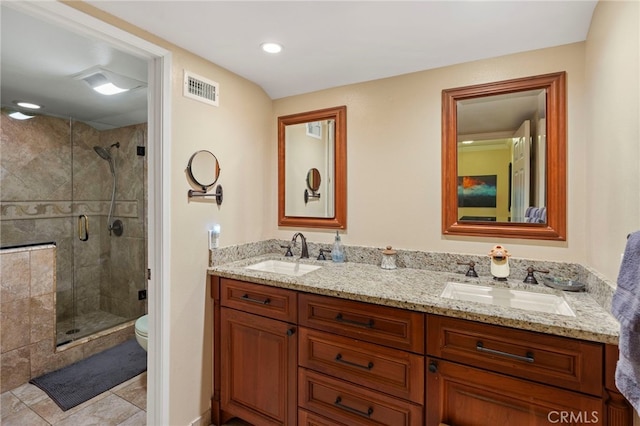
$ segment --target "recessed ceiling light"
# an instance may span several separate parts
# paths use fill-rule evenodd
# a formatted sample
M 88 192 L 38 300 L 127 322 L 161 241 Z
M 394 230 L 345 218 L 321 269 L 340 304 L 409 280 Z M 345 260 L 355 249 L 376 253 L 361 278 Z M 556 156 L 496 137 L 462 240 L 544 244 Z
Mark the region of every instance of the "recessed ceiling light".
M 11 118 L 19 120 L 26 120 L 35 117 L 35 115 L 30 115 L 24 114 L 21 112 L 19 112 L 15 111 L 17 112 L 12 112 L 8 114 Z
M 29 109 L 40 109 L 41 107 L 42 106 L 33 103 L 21 101 L 14 101 L 15 104 L 21 107 Z
M 272 42 L 266 42 L 261 44 L 261 46 L 262 50 L 268 53 L 278 53 L 282 51 L 282 45 Z

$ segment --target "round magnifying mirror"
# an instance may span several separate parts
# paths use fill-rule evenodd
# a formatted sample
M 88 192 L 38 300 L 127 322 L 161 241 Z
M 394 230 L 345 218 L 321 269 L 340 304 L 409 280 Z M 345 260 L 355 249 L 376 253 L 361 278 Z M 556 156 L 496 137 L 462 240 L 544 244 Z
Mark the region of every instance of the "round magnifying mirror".
M 189 160 L 188 165 L 188 173 L 193 182 L 205 189 L 209 188 L 215 184 L 219 176 L 220 170 L 218 161 L 214 154 L 206 150 L 200 150 L 193 154 Z
M 321 178 L 319 170 L 315 168 L 313 168 L 308 171 L 306 179 L 308 188 L 312 191 L 315 192 L 320 188 Z

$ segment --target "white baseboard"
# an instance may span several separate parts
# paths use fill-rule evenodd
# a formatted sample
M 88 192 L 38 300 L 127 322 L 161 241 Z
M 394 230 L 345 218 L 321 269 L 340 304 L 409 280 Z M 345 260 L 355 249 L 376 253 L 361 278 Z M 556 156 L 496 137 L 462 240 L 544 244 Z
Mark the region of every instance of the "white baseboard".
M 211 424 L 211 412 L 209 408 L 208 410 L 189 424 L 191 426 L 210 426 Z

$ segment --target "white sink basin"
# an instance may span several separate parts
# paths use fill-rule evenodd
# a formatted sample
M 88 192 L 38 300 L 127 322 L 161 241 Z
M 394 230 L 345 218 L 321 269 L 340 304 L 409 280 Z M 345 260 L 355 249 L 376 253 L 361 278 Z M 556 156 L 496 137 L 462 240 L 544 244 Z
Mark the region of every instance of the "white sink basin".
M 293 276 L 300 276 L 312 271 L 319 269 L 321 266 L 297 263 L 299 262 L 289 262 L 274 260 L 268 260 L 266 261 L 260 262 L 246 267 L 247 269 Z
M 499 288 L 489 287 L 471 284 L 448 282 L 441 294 L 441 297 L 463 301 L 468 301 L 540 312 L 557 314 L 575 317 L 575 314 L 562 296 L 551 294 L 538 293 L 504 288 Z

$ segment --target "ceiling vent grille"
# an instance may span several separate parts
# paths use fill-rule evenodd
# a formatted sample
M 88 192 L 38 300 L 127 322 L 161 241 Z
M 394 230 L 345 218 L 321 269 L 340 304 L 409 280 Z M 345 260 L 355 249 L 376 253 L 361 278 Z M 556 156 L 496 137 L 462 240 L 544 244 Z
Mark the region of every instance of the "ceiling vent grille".
M 183 96 L 197 100 L 217 107 L 219 104 L 219 83 L 207 79 L 185 70 L 184 75 L 184 81 Z

